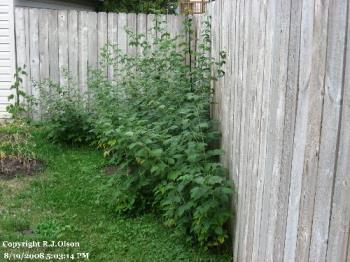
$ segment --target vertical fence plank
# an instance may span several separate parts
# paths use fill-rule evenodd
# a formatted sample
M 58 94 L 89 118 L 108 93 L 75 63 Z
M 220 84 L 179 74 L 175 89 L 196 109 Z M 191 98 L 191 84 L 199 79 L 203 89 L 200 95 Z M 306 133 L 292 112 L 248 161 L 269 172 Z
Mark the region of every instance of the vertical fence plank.
M 145 14 L 138 14 L 137 19 L 137 34 L 142 35 L 145 40 L 147 36 L 147 15 Z M 140 48 L 139 47 L 137 51 L 138 55 L 142 55 L 141 52 Z
M 176 21 L 176 16 L 172 15 L 167 15 L 166 21 L 167 19 L 166 28 L 167 32 L 169 33 L 171 38 L 174 38 L 175 36 L 175 31 L 174 29 Z M 197 30 L 199 30 L 202 28 L 199 26 L 197 26 Z M 201 17 L 202 16 L 197 17 L 200 19 Z
M 272 230 L 269 222 L 269 218 L 273 204 L 273 194 L 275 187 L 276 176 L 274 163 L 278 163 L 278 149 L 279 134 L 277 129 L 278 125 L 278 111 L 279 105 L 283 102 L 280 95 L 283 90 L 283 83 L 280 87 L 277 83 L 279 74 L 277 64 L 281 58 L 281 70 L 283 67 L 283 60 L 278 52 L 279 48 L 283 50 L 283 45 L 282 41 L 283 37 L 279 30 L 283 25 L 281 17 L 282 9 L 278 4 L 278 1 L 271 1 L 267 4 L 266 41 L 267 49 L 267 54 L 265 58 L 265 74 L 264 84 L 266 87 L 264 91 L 266 97 L 262 97 L 263 109 L 261 113 L 263 115 L 262 126 L 263 131 L 260 135 L 262 142 L 262 149 L 258 152 L 263 156 L 259 161 L 258 169 L 260 179 L 257 183 L 257 199 L 256 203 L 257 213 L 257 218 L 254 222 L 254 235 L 253 242 L 254 244 L 252 258 L 257 257 L 261 260 L 268 261 L 271 250 L 271 245 L 268 234 Z M 270 141 L 272 136 L 276 139 Z M 245 209 L 244 204 L 240 207 Z M 274 76 L 276 78 L 273 82 Z
M 107 42 L 108 37 L 107 26 L 108 26 L 107 21 L 107 13 L 103 13 L 105 12 L 101 13 L 98 13 L 97 18 L 98 19 L 97 22 L 98 27 L 97 28 L 98 33 L 97 37 L 98 41 L 98 51 L 101 52 L 101 50 L 105 45 Z
M 332 207 L 332 213 L 330 225 L 329 241 L 327 255 L 327 261 L 350 261 L 350 231 L 349 226 L 350 218 L 350 206 L 349 202 L 350 196 L 350 178 L 349 174 L 350 166 L 350 135 L 350 78 L 350 18 L 350 14 L 348 13 L 347 41 L 346 60 L 346 65 L 344 85 L 341 118 L 338 157 L 336 171 L 336 176 L 334 186 L 334 193 Z
M 29 22 L 30 44 L 30 62 L 31 80 L 35 82 L 41 81 L 40 80 L 39 58 L 39 10 L 37 9 L 30 9 L 29 12 Z M 38 94 L 38 89 L 35 85 L 33 88 L 32 94 L 36 97 L 38 97 L 39 93 Z
M 287 236 L 285 244 L 284 258 L 288 261 L 294 261 L 298 255 L 296 251 L 298 235 L 298 231 L 299 217 L 303 216 L 303 211 L 300 215 L 300 205 L 303 180 L 303 174 L 305 154 L 305 147 L 307 143 L 307 134 L 308 112 L 310 89 L 310 77 L 312 66 L 312 55 L 311 51 L 312 43 L 312 23 L 313 9 L 313 1 L 303 2 L 302 12 L 301 29 L 300 64 L 299 79 L 298 109 L 296 123 L 295 144 L 293 156 L 293 163 L 291 177 L 291 183 L 289 203 L 289 207 L 286 232 Z
M 30 49 L 30 75 L 32 83 L 32 90 L 31 94 L 36 98 L 40 97 L 39 96 L 39 90 L 37 85 L 40 80 L 39 54 L 39 10 L 37 9 L 30 9 L 28 18 L 29 22 Z M 39 107 L 35 107 L 33 116 L 35 120 L 39 119 Z
M 252 26 L 255 31 L 254 33 L 253 51 L 252 78 L 253 93 L 252 94 L 253 107 L 252 124 L 251 150 L 251 160 L 250 164 L 251 174 L 251 183 L 250 190 L 251 200 L 248 221 L 248 236 L 246 250 L 248 262 L 253 260 L 254 238 L 256 233 L 255 230 L 255 221 L 259 218 L 260 214 L 256 209 L 259 204 L 259 198 L 258 189 L 262 188 L 259 182 L 258 163 L 260 151 L 260 143 L 261 117 L 263 97 L 263 89 L 262 85 L 264 65 L 265 39 L 266 0 L 261 2 L 253 1 Z M 233 149 L 231 155 L 235 155 Z M 230 60 L 237 58 L 233 57 Z M 232 140 L 235 138 L 232 135 Z
M 243 131 L 242 141 L 244 141 L 242 144 L 242 166 L 241 173 L 243 177 L 242 204 L 245 207 L 242 211 L 242 220 L 249 220 L 250 206 L 250 201 L 251 197 L 250 193 L 251 177 L 250 163 L 251 157 L 250 151 L 251 147 L 251 132 L 252 116 L 250 113 L 253 103 L 252 93 L 254 88 L 252 84 L 252 66 L 254 29 L 252 25 L 253 17 L 252 18 L 253 1 L 248 1 L 245 6 L 245 40 L 244 65 L 244 104 L 243 113 L 244 111 L 243 124 Z M 249 231 L 249 226 L 247 222 L 242 227 L 241 241 L 243 248 L 240 249 L 239 258 L 244 261 L 248 260 L 247 246 Z M 224 92 L 226 88 L 224 90 L 225 83 L 220 83 L 220 94 L 221 92 L 220 104 L 225 103 L 224 96 L 225 98 Z M 226 114 L 223 107 L 220 107 L 220 121 L 226 121 L 224 115 Z M 223 26 L 220 33 L 226 34 Z M 222 11 L 226 9 L 226 7 L 222 7 Z M 223 15 L 221 19 L 225 19 Z M 222 44 L 221 42 L 220 48 L 222 48 Z M 223 25 L 224 21 L 222 21 Z
M 78 85 L 79 77 L 79 59 L 78 55 L 79 49 L 78 34 L 78 12 L 74 10 L 70 10 L 69 12 L 68 10 L 68 44 L 69 48 L 68 53 L 69 59 L 69 63 L 68 67 L 69 67 L 70 76 L 72 79 L 74 85 Z
M 290 184 L 290 178 L 292 163 L 296 112 L 297 94 L 298 88 L 299 66 L 300 34 L 301 8 L 301 1 L 296 1 L 291 3 L 290 31 L 288 57 L 288 64 L 287 81 L 285 114 L 284 129 L 284 141 L 282 157 L 282 162 L 280 186 L 278 199 L 279 199 L 278 211 L 276 225 L 276 238 L 274 250 L 274 259 L 277 261 L 283 261 L 284 252 L 285 234 L 288 211 L 289 190 Z
M 239 132 L 237 121 L 238 116 L 237 111 L 238 96 L 237 89 L 238 67 L 238 35 L 239 29 L 238 25 L 239 19 L 239 1 L 231 3 L 234 10 L 232 13 L 233 14 L 230 18 L 229 23 L 232 23 L 232 34 L 230 40 L 230 44 L 229 48 L 231 53 L 232 59 L 230 62 L 231 64 L 231 73 L 232 71 L 231 79 L 232 83 L 231 92 L 232 97 L 230 115 L 231 113 L 231 121 L 230 126 L 232 130 L 231 137 L 230 146 L 231 156 L 229 168 L 232 172 L 231 171 L 231 176 L 235 185 L 237 185 L 238 178 L 237 171 L 237 153 L 238 145 L 236 139 Z M 232 217 L 231 228 L 232 236 L 236 236 L 235 235 L 238 229 L 237 224 L 235 217 Z M 232 209 L 237 210 L 237 196 L 235 193 L 232 199 Z M 211 14 L 212 4 L 209 5 L 208 15 L 205 19 L 206 23 L 211 20 Z M 233 240 L 233 248 L 235 245 L 236 240 Z
M 188 38 L 189 43 L 189 47 L 192 53 L 195 52 L 197 47 L 196 48 L 197 41 L 196 36 L 197 38 L 196 32 L 197 34 L 196 25 L 196 21 L 195 17 L 192 17 L 191 20 L 192 21 L 191 32 L 189 35 L 188 33 L 189 39 Z M 195 56 L 191 55 L 192 56 L 191 63 L 191 64 L 195 64 Z M 164 17 L 162 16 L 160 17 L 161 25 L 163 25 Z M 157 32 L 157 37 L 161 37 L 160 32 Z
M 211 43 L 212 49 L 211 53 L 213 58 L 217 58 L 218 56 L 219 45 L 218 42 L 219 33 L 220 19 L 217 15 L 219 6 L 217 2 L 213 4 L 212 15 L 213 18 L 212 21 Z M 212 81 L 213 95 L 213 101 L 212 112 L 211 114 L 213 119 L 218 119 L 219 112 L 218 94 L 217 87 L 217 83 L 216 81 Z M 188 48 L 188 32 L 185 30 L 184 35 L 183 39 L 186 44 L 186 48 Z M 187 22 L 185 17 L 185 19 L 185 25 Z M 185 28 L 186 29 L 187 25 Z
M 118 38 L 118 19 L 117 14 L 113 13 L 109 13 L 108 16 L 108 43 L 113 45 L 116 44 L 117 44 Z M 114 67 L 113 65 L 109 65 L 108 70 L 108 75 L 109 79 L 114 80 Z
M 273 67 L 274 72 L 273 77 L 273 88 L 276 88 L 272 95 L 272 104 L 271 108 L 276 108 L 269 114 L 275 115 L 275 119 L 271 121 L 270 128 L 277 130 L 270 133 L 274 135 L 269 138 L 275 144 L 273 149 L 272 166 L 272 182 L 270 192 L 269 220 L 267 233 L 268 237 L 267 240 L 266 261 L 273 261 L 274 249 L 276 238 L 276 225 L 278 218 L 278 203 L 279 201 L 278 196 L 281 178 L 282 162 L 284 132 L 285 116 L 285 106 L 287 82 L 288 64 L 288 56 L 290 20 L 290 1 L 279 1 L 278 14 L 276 20 L 275 34 L 277 35 L 275 51 L 277 54 L 276 60 Z M 277 93 L 277 97 L 274 97 L 275 93 Z
M 244 1 L 240 0 L 237 4 L 238 13 L 239 15 L 238 19 L 239 35 L 237 43 L 237 50 L 238 55 L 237 60 L 237 95 L 236 93 L 237 101 L 237 112 L 236 116 L 237 122 L 236 129 L 237 127 L 237 133 L 236 137 L 239 142 L 236 149 L 237 155 L 236 161 L 235 170 L 239 175 L 241 168 L 241 161 L 240 163 L 241 154 L 242 118 L 243 114 L 242 110 L 243 98 L 243 66 L 244 34 Z M 239 256 L 239 250 L 241 245 L 240 238 L 242 227 L 240 221 L 242 210 L 241 192 L 243 187 L 243 182 L 240 175 L 236 183 L 237 197 L 237 210 L 235 219 L 237 220 L 236 225 L 234 247 L 234 260 L 238 262 Z M 213 24 L 213 31 L 212 35 L 213 39 L 212 48 L 213 48 L 212 55 L 215 56 L 217 45 L 215 40 L 215 36 L 214 32 L 218 31 L 214 22 Z M 216 17 L 215 7 L 213 11 L 213 19 L 217 19 Z M 214 109 L 214 115 L 218 114 L 217 105 Z M 214 6 L 216 7 L 216 2 Z M 215 94 L 216 97 L 216 91 Z
M 122 52 L 126 53 L 127 51 L 127 35 L 125 30 L 127 26 L 127 14 L 123 13 L 119 13 L 121 14 L 118 14 L 118 46 Z
M 317 187 L 315 203 L 315 214 L 319 219 L 317 222 L 317 227 L 319 231 L 321 241 L 328 241 L 329 245 L 333 245 L 328 237 L 333 238 L 329 233 L 329 226 L 331 218 L 331 209 L 333 197 L 333 187 L 335 176 L 336 153 L 338 148 L 338 137 L 339 133 L 338 129 L 340 117 L 340 110 L 342 89 L 343 85 L 344 59 L 346 33 L 346 20 L 348 1 L 342 1 L 338 2 L 330 1 L 329 3 L 327 57 L 325 79 L 324 112 L 322 120 L 322 129 L 320 143 L 318 175 Z M 325 259 L 324 255 L 326 255 L 328 261 L 336 261 L 337 254 L 326 253 L 322 249 L 322 257 L 320 256 L 321 262 Z
M 301 261 L 309 259 L 313 261 L 323 261 L 316 258 L 316 254 L 309 254 L 310 250 L 312 230 L 317 227 L 314 215 L 314 208 L 316 189 L 318 166 L 319 144 L 322 126 L 321 124 L 324 88 L 324 78 L 320 78 L 321 75 L 325 75 L 325 68 L 327 44 L 327 25 L 328 1 L 315 1 L 315 8 L 311 11 L 314 12 L 313 45 L 312 64 L 309 92 L 308 105 L 307 143 L 305 147 L 305 152 L 304 169 L 300 209 L 299 224 L 297 246 L 297 259 Z M 313 22 L 309 21 L 310 25 Z
M 50 10 L 49 13 L 49 59 L 50 79 L 58 84 L 60 80 L 59 57 L 59 49 L 58 45 L 59 41 L 58 34 L 58 12 L 55 10 Z
M 175 34 L 175 36 L 178 36 L 178 38 L 177 42 L 178 46 L 177 50 L 181 50 L 183 47 L 179 46 L 185 41 L 184 24 L 185 17 L 181 16 L 176 16 Z
M 344 85 L 342 93 L 342 105 L 339 141 L 339 148 L 337 153 L 336 174 L 335 178 L 332 208 L 330 220 L 329 238 L 328 242 L 327 261 L 349 261 L 350 257 L 350 206 L 349 200 L 350 198 L 350 177 L 349 173 L 350 169 L 350 93 L 350 28 L 350 20 L 348 20 L 347 34 L 346 63 Z M 320 243 L 324 244 L 324 240 Z
M 79 13 L 79 21 L 78 19 L 79 27 L 79 37 L 78 35 L 79 43 L 79 87 L 81 91 L 86 91 L 87 89 L 88 63 L 88 18 L 89 20 L 88 12 L 84 11 L 83 11 Z
M 199 49 L 199 45 L 203 42 L 202 29 L 204 29 L 204 25 L 202 25 L 204 21 L 205 17 L 203 16 L 197 16 L 195 20 L 195 25 L 196 35 L 195 39 L 196 41 L 196 45 L 195 49 L 197 50 Z M 229 35 L 227 35 L 227 39 L 226 44 L 227 44 L 226 49 L 227 53 L 229 53 L 229 39 L 228 41 Z M 228 28 L 228 33 L 230 32 Z
M 88 18 L 88 67 L 92 69 L 97 67 L 99 50 L 98 49 L 98 22 L 97 13 L 93 12 L 90 12 L 87 14 Z
M 232 175 L 234 178 L 234 182 L 237 191 L 239 184 L 239 175 L 238 177 L 239 169 L 239 161 L 238 161 L 240 153 L 239 139 L 240 135 L 240 100 L 240 93 L 241 89 L 238 87 L 239 83 L 239 76 L 240 62 L 239 58 L 240 36 L 241 29 L 240 24 L 241 1 L 236 1 L 236 10 L 234 18 L 235 20 L 235 40 L 231 49 L 234 50 L 234 54 L 233 69 L 234 73 L 233 77 L 234 81 L 234 94 L 235 100 L 233 107 L 233 123 L 234 131 L 232 145 L 233 149 L 232 150 L 233 154 L 232 159 L 231 169 L 233 174 Z M 237 214 L 233 219 L 233 230 L 233 236 L 237 236 L 240 229 L 239 224 L 237 220 Z M 238 193 L 236 192 L 233 197 L 232 201 L 234 206 L 237 211 L 236 214 L 238 213 Z M 238 248 L 238 241 L 236 237 L 233 242 L 234 253 L 234 257 L 236 257 L 236 252 Z
M 228 23 L 232 24 L 230 29 L 231 33 L 229 47 L 231 58 L 229 62 L 230 74 L 231 87 L 230 94 L 231 98 L 230 113 L 230 121 L 229 125 L 231 130 L 230 131 L 230 139 L 229 143 L 230 151 L 230 162 L 228 167 L 230 171 L 231 169 L 230 178 L 232 179 L 233 187 L 235 186 L 238 180 L 236 169 L 236 150 L 237 144 L 235 140 L 236 135 L 238 131 L 238 128 L 236 128 L 236 122 L 237 118 L 235 112 L 237 100 L 237 81 L 235 81 L 237 78 L 237 39 L 238 39 L 237 35 L 238 30 L 237 23 L 239 15 L 238 14 L 239 8 L 238 1 L 235 2 L 231 1 L 232 10 L 227 10 L 232 14 L 229 18 Z M 231 230 L 231 235 L 234 236 L 237 230 L 237 222 L 234 216 L 230 220 Z M 232 210 L 237 210 L 237 195 L 233 194 L 231 201 L 231 206 Z M 210 19 L 211 21 L 210 10 L 205 18 L 204 23 L 209 23 L 209 27 L 211 25 Z M 210 56 L 210 50 L 207 55 Z M 233 239 L 233 248 L 235 244 Z M 208 7 L 211 8 L 211 6 Z
M 39 23 L 39 49 L 40 71 L 40 80 L 44 80 L 49 78 L 49 70 L 50 66 L 49 61 L 49 33 L 48 28 L 49 30 L 48 10 L 42 9 L 40 10 Z
M 112 44 L 113 44 L 117 43 L 118 37 L 118 21 L 117 14 L 115 13 L 108 13 L 108 42 Z
M 59 32 L 58 36 L 59 40 L 58 39 L 59 45 L 59 60 L 60 80 L 60 84 L 63 85 L 67 84 L 66 81 L 63 71 L 68 69 L 68 24 L 67 11 L 63 10 L 59 10 L 61 11 L 58 11 L 58 32 Z
M 26 8 L 24 10 L 24 30 L 23 34 L 25 37 L 25 46 L 26 66 L 27 77 L 26 84 L 26 90 L 27 94 L 32 95 L 33 95 L 32 90 L 31 71 L 30 49 L 31 40 L 32 40 L 30 33 L 30 19 L 29 10 L 30 9 Z
M 267 149 L 268 119 L 267 114 L 269 105 L 271 65 L 272 61 L 271 53 L 272 45 L 272 35 L 271 24 L 272 20 L 269 6 L 266 1 L 262 6 L 262 17 L 264 17 L 266 26 L 262 43 L 264 47 L 263 52 L 263 61 L 261 95 L 261 101 L 260 118 L 261 116 L 259 138 L 260 144 L 259 146 L 257 172 L 258 173 L 256 189 L 256 195 L 254 227 L 254 233 L 252 245 L 252 261 L 259 261 L 260 242 L 259 242 L 261 234 L 260 232 L 262 229 L 261 222 L 263 215 L 263 197 L 265 189 L 265 182 L 268 178 L 265 172 L 265 166 Z M 236 158 L 238 162 L 239 156 L 239 151 L 236 150 L 237 157 Z M 239 180 L 240 180 L 240 173 L 236 172 Z M 240 141 L 237 136 L 236 140 L 239 145 Z M 235 111 L 235 115 L 237 115 L 239 111 Z M 237 104 L 241 102 L 236 99 Z
M 253 0 L 249 9 L 249 15 L 251 18 L 249 21 L 249 41 L 247 67 L 247 84 L 246 82 L 248 92 L 247 101 L 247 109 L 252 111 L 247 117 L 247 143 L 246 150 L 247 158 L 245 163 L 246 167 L 247 184 L 245 196 L 246 200 L 246 220 L 247 222 L 244 229 L 244 242 L 243 259 L 247 260 L 247 261 L 251 259 L 251 250 L 250 246 L 252 241 L 253 228 L 253 223 L 255 214 L 253 212 L 255 205 L 255 190 L 253 185 L 256 181 L 253 181 L 254 175 L 253 167 L 255 143 L 254 139 L 255 125 L 254 111 L 256 110 L 256 78 L 257 74 L 256 69 L 256 56 L 258 49 L 257 42 L 258 30 L 257 21 L 258 17 L 257 10 L 258 5 L 257 5 L 255 0 Z M 228 7 L 226 5 L 224 9 L 227 12 Z M 228 54 L 228 60 L 230 60 L 230 54 Z M 229 13 L 225 16 L 231 15 Z M 227 34 L 224 31 L 223 34 Z M 224 24 L 228 22 L 224 22 Z
M 327 43 L 328 11 L 329 1 L 315 0 L 315 35 L 319 38 L 315 38 L 316 48 L 314 55 L 315 61 L 320 65 L 315 70 L 314 76 L 311 80 L 314 84 L 319 86 L 319 87 L 324 93 L 325 83 L 325 79 L 318 76 L 325 75 L 326 61 L 327 47 Z M 326 252 L 326 241 L 322 237 L 318 228 L 323 217 L 319 217 L 322 213 L 318 212 L 314 206 L 315 211 L 313 215 L 313 224 L 311 237 L 310 250 L 310 261 L 316 262 L 324 260 L 325 257 L 324 252 Z M 319 152 L 316 152 L 317 159 L 319 156 Z M 323 99 L 323 93 L 322 96 Z
M 248 190 L 249 176 L 248 165 L 249 129 L 250 119 L 248 113 L 250 106 L 250 95 L 249 93 L 251 86 L 248 84 L 250 80 L 249 76 L 250 68 L 249 66 L 250 62 L 250 52 L 249 48 L 251 44 L 251 24 L 250 22 L 251 2 L 247 2 L 242 5 L 242 15 L 245 15 L 242 31 L 242 45 L 244 52 L 241 53 L 242 64 L 241 79 L 242 89 L 241 120 L 240 127 L 241 131 L 240 158 L 240 170 L 241 178 L 239 182 L 240 183 L 238 192 L 240 211 L 240 219 L 245 220 L 249 215 L 249 205 L 248 207 L 249 199 Z M 246 260 L 247 256 L 246 249 L 248 230 L 248 224 L 239 224 L 239 236 L 237 240 L 239 246 L 238 251 L 238 260 Z M 222 83 L 218 83 L 220 89 L 218 93 L 220 105 L 222 102 Z M 223 110 L 220 106 L 218 112 L 221 122 Z M 221 42 L 218 45 L 221 51 Z M 218 30 L 219 34 L 221 34 L 222 30 Z M 221 17 L 221 11 L 218 15 Z
M 107 26 L 108 26 L 107 19 L 107 13 L 101 12 L 103 13 L 98 13 L 97 20 L 98 18 L 97 26 L 98 24 L 97 30 L 98 34 L 97 34 L 98 54 L 98 61 L 99 67 L 103 59 L 101 55 L 102 50 L 105 46 L 107 44 L 108 36 L 107 31 L 108 33 Z M 104 68 L 101 68 L 104 72 L 107 77 L 107 67 L 102 67 Z
M 102 55 L 102 51 L 105 46 L 106 46 L 108 39 L 108 20 L 107 13 L 102 12 L 97 14 L 97 41 L 98 61 L 98 67 L 101 67 L 101 63 L 103 60 Z M 107 76 L 108 72 L 107 71 L 107 66 L 104 66 L 101 68 L 106 76 Z
M 229 74 L 230 76 L 229 67 L 229 63 L 225 63 L 223 67 L 223 71 L 226 72 L 222 80 L 222 84 L 227 88 L 222 88 L 222 98 L 223 118 L 222 122 L 223 122 L 222 136 L 224 153 L 223 160 L 224 165 L 228 167 L 229 157 L 229 143 L 228 139 L 229 135 L 229 119 L 228 121 L 229 113 L 230 98 L 229 93 L 230 87 Z M 222 43 L 221 50 L 225 52 L 227 61 L 230 61 L 229 36 L 230 38 L 230 26 L 225 26 L 227 27 L 223 27 L 222 34 Z M 229 3 L 231 2 L 226 1 L 222 7 L 223 8 L 222 17 L 222 23 L 229 25 L 228 21 L 229 15 L 228 10 L 229 12 Z M 199 27 L 202 21 L 201 17 L 197 22 L 199 24 L 195 24 L 195 32 L 196 30 L 195 38 L 194 40 L 196 41 L 194 49 L 195 51 L 198 47 L 198 45 L 202 40 L 201 33 L 196 27 Z
M 153 49 L 153 43 L 156 37 L 156 29 L 155 31 L 156 23 L 156 16 L 152 14 L 149 14 L 147 17 L 147 39 L 148 41 L 151 45 L 152 51 Z
M 159 18 L 159 23 L 160 21 L 159 26 L 160 30 L 164 32 L 165 30 L 166 32 L 167 24 L 167 15 L 160 15 Z M 161 32 L 157 32 L 157 37 L 161 37 Z
M 137 32 L 137 15 L 132 13 L 127 15 L 127 26 L 128 30 L 129 30 L 134 34 L 138 33 Z M 136 47 L 131 45 L 129 40 L 128 38 L 127 46 L 128 54 L 133 56 L 136 55 L 137 51 Z

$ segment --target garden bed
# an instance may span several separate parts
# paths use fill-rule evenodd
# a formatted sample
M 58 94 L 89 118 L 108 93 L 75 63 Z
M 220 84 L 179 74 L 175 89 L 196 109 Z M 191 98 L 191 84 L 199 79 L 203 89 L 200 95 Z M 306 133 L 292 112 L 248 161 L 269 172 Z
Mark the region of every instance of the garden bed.
M 13 122 L 0 125 L 0 179 L 8 179 L 20 176 L 32 176 L 39 173 L 43 167 L 43 161 L 39 160 L 35 153 L 36 144 L 31 134 L 31 126 L 24 121 L 15 121 Z
M 0 158 L 0 179 L 8 179 L 16 177 L 20 175 L 32 176 L 39 173 L 42 169 L 44 165 L 42 161 L 34 159 L 34 160 L 21 157 L 11 156 L 5 156 L 7 157 Z

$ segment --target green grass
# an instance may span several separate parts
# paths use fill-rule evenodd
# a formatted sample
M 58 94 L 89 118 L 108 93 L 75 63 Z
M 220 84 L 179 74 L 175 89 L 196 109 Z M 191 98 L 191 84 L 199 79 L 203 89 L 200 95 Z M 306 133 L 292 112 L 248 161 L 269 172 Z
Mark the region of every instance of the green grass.
M 10 180 L 0 180 L 0 242 L 5 241 L 26 241 L 61 240 L 79 242 L 80 248 L 50 248 L 28 249 L 23 251 L 31 253 L 74 253 L 82 252 L 90 254 L 90 261 L 112 262 L 123 261 L 148 261 L 152 262 L 163 261 L 232 261 L 231 256 L 224 251 L 214 253 L 192 246 L 180 235 L 175 233 L 170 229 L 162 225 L 160 219 L 150 214 L 135 218 L 116 217 L 106 206 L 100 195 L 104 185 L 108 180 L 108 176 L 102 172 L 105 162 L 100 153 L 87 148 L 77 148 L 54 145 L 50 144 L 42 138 L 42 133 L 38 132 L 34 135 L 37 142 L 36 152 L 40 159 L 45 160 L 46 166 L 44 173 L 34 177 L 21 177 Z M 19 251 L 6 249 L 0 246 L 0 262 L 4 252 L 17 252 Z

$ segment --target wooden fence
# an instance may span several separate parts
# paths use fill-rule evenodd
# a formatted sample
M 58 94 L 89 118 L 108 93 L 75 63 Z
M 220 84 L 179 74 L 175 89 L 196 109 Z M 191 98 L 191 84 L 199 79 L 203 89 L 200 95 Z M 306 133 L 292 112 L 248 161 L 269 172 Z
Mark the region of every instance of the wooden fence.
M 226 76 L 216 84 L 216 101 L 215 116 L 220 120 L 223 137 L 222 145 L 226 153 L 222 160 L 229 168 L 237 188 L 236 204 L 237 210 L 236 219 L 234 253 L 235 261 L 315 261 L 343 262 L 350 261 L 349 225 L 350 221 L 350 33 L 349 1 L 312 0 L 308 1 L 272 0 L 218 0 L 208 8 L 213 18 L 213 52 L 216 57 L 221 49 L 227 51 Z
M 78 83 L 81 90 L 86 90 L 87 86 L 88 72 L 89 68 L 96 68 L 99 64 L 101 48 L 108 42 L 118 44 L 120 49 L 125 52 L 131 54 L 137 54 L 137 48 L 129 46 L 128 39 L 125 28 L 135 33 L 144 33 L 150 40 L 158 33 L 152 28 L 155 28 L 155 15 L 114 13 L 98 13 L 85 11 L 65 10 L 53 10 L 29 8 L 16 8 L 15 13 L 15 29 L 17 66 L 27 65 L 28 77 L 25 77 L 23 86 L 28 94 L 37 96 L 38 91 L 33 82 L 38 82 L 42 80 L 49 79 L 62 84 L 65 80 L 65 75 L 62 69 L 68 69 L 73 78 L 74 82 Z M 160 20 L 166 22 L 166 26 L 169 32 L 174 36 L 182 32 L 183 17 L 171 15 L 164 16 L 160 16 Z M 112 70 L 108 70 L 109 77 L 112 77 Z

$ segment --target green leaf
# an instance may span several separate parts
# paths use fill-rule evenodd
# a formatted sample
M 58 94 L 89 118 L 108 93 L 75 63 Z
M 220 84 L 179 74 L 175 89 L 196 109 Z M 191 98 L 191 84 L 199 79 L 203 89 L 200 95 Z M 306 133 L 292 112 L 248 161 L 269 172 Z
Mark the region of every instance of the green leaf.
M 130 131 L 128 132 L 126 132 L 125 135 L 130 137 L 134 136 L 134 132 Z
M 223 182 L 223 178 L 222 178 L 218 176 L 210 176 L 208 180 L 208 183 L 212 185 L 215 184 L 221 184 Z
M 195 199 L 195 200 L 199 199 L 203 196 L 207 194 L 207 192 L 206 188 L 200 187 L 196 187 L 192 189 L 191 192 L 191 197 Z
M 113 139 L 114 140 L 109 140 L 108 143 L 108 145 L 113 146 L 117 144 L 117 140 Z
M 160 158 L 162 156 L 163 152 L 163 150 L 161 149 L 155 149 L 150 152 L 151 156 L 158 158 Z
M 208 155 L 213 156 L 220 156 L 224 154 L 224 150 L 218 149 L 214 149 L 216 150 L 211 150 L 207 152 Z

